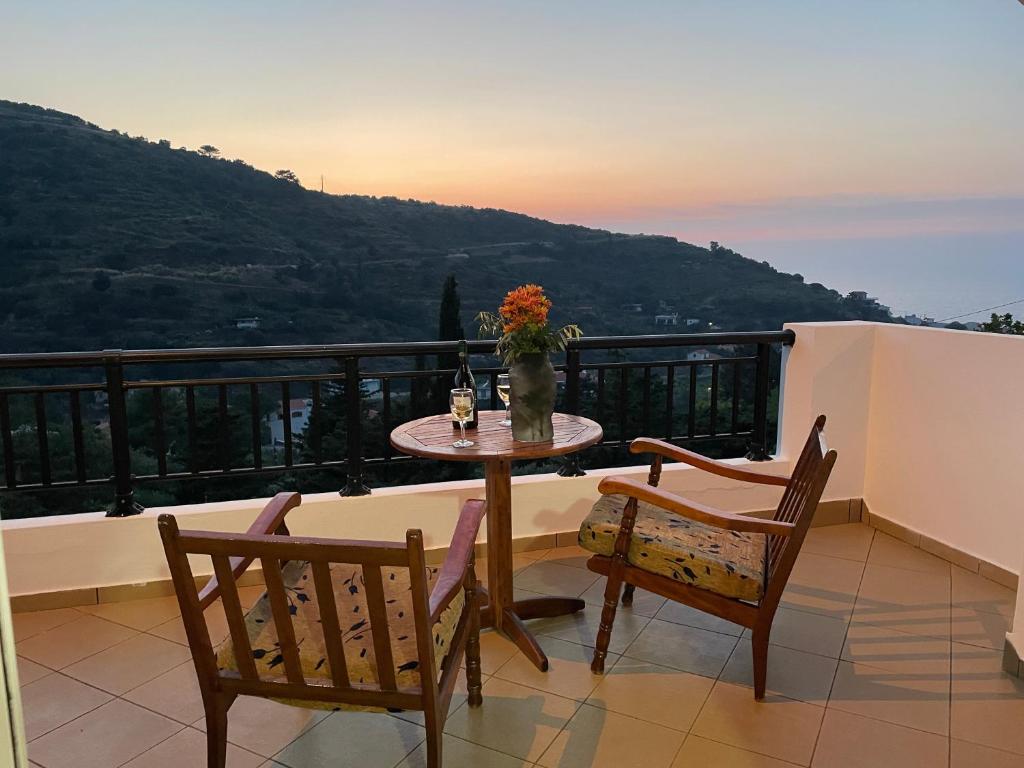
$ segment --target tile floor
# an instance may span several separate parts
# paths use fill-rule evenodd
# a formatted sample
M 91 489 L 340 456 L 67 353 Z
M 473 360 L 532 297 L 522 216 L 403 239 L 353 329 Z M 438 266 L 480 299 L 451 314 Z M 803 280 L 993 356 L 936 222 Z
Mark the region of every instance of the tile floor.
M 812 529 L 776 619 L 769 662 L 768 697 L 758 704 L 752 698 L 749 635 L 737 627 L 639 591 L 632 610 L 619 610 L 605 676 L 588 671 L 603 587 L 575 546 L 516 555 L 516 584 L 522 593 L 582 595 L 589 607 L 581 615 L 532 622 L 552 663 L 549 674 L 538 673 L 506 640 L 490 632 L 483 636 L 484 705 L 480 710 L 466 708 L 464 692 L 455 697 L 445 736 L 446 766 L 644 767 L 648 768 L 825 766 L 1024 767 L 1024 683 L 1001 673 L 1001 648 L 1015 602 L 1013 592 L 860 524 Z M 43 768 L 161 768 L 205 765 L 202 708 L 173 597 L 17 615 L 15 621 L 30 758 Z M 234 768 L 310 768 L 345 765 L 367 768 L 424 767 L 422 719 L 415 712 L 386 715 L 312 712 L 260 700 L 240 699 L 230 713 L 228 764 Z M 249 586 L 241 591 L 250 604 L 262 588 Z M 222 615 L 214 624 L 227 636 Z

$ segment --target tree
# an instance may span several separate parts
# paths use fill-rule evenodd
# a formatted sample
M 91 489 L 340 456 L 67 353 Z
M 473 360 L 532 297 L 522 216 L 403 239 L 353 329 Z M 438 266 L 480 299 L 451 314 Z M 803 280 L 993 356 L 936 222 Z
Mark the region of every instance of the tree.
M 439 320 L 438 341 L 455 341 L 465 338 L 465 331 L 461 322 L 461 302 L 458 291 L 458 284 L 454 274 L 450 274 L 444 282 L 439 313 Z M 458 356 L 454 353 L 441 353 L 438 357 L 438 364 L 440 368 L 454 368 L 458 366 Z
M 1015 335 L 1024 335 L 1024 321 L 1015 320 L 1011 313 L 1000 315 L 993 313 L 989 321 L 982 323 L 981 330 L 985 332 Z
M 288 169 L 279 169 L 274 174 L 274 178 L 281 181 L 284 181 L 298 185 L 300 183 L 296 174 L 292 171 Z
M 92 281 L 92 288 L 99 292 L 106 292 L 111 286 L 111 279 L 105 272 L 97 271 Z
M 204 157 L 215 158 L 219 157 L 220 151 L 217 147 L 208 144 L 202 146 L 198 149 L 198 153 Z

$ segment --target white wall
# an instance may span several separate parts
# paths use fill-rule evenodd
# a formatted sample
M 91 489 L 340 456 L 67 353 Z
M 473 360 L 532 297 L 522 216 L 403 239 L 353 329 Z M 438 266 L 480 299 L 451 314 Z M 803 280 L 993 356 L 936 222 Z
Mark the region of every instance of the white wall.
M 1019 572 L 1024 551 L 1024 408 L 1021 403 L 1024 374 L 1024 338 L 964 331 L 880 325 L 876 327 L 868 443 L 869 460 L 865 481 L 865 497 L 874 512 L 1011 571 Z
M 155 520 L 163 511 L 177 515 L 181 528 L 233 531 L 245 531 L 266 500 L 250 500 L 153 509 L 133 518 L 107 518 L 98 513 L 3 522 L 11 595 L 18 595 L 161 580 L 169 578 Z M 446 547 L 464 499 L 484 496 L 482 480 L 377 489 L 370 496 L 342 498 L 335 493 L 310 495 L 287 517 L 291 531 L 298 535 L 379 540 L 403 540 L 408 528 L 422 528 L 427 547 Z M 580 478 L 562 478 L 555 475 L 535 475 L 513 478 L 513 536 L 522 537 L 576 530 L 598 496 L 597 483 L 607 474 L 646 474 L 645 466 L 626 469 L 595 470 Z M 778 501 L 779 491 L 771 487 L 737 483 L 681 466 L 665 467 L 661 487 L 685 494 L 699 501 L 736 512 L 772 508 Z M 789 467 L 783 460 L 751 465 L 758 470 L 785 473 Z M 194 563 L 196 573 L 211 573 L 208 561 Z
M 826 438 L 840 454 L 825 498 L 863 497 L 874 513 L 1013 572 L 1020 572 L 1024 546 L 1024 410 L 1019 404 L 1021 383 L 1024 379 L 1024 337 L 874 323 L 809 323 L 788 325 L 796 334 L 796 343 L 788 355 L 783 403 L 781 455 L 795 457 L 816 414 L 827 414 Z

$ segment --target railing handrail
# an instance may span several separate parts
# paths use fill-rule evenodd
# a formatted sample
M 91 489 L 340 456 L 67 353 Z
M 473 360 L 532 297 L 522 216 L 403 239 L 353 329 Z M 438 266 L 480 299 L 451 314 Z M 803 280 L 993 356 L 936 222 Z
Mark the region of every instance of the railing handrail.
M 100 351 L 26 353 L 0 354 L 0 369 L 79 367 L 98 367 L 113 362 L 128 364 L 195 362 L 214 362 L 404 356 L 450 352 L 457 348 L 457 341 L 424 341 L 420 342 L 388 342 L 240 347 L 213 347 L 127 350 L 112 349 Z M 569 347 L 581 350 L 670 347 L 675 346 L 711 346 L 774 343 L 794 345 L 796 334 L 791 330 L 760 332 L 721 332 L 690 334 L 669 334 L 626 336 L 593 336 L 571 341 Z M 469 352 L 482 354 L 493 352 L 495 340 L 485 339 L 468 341 Z

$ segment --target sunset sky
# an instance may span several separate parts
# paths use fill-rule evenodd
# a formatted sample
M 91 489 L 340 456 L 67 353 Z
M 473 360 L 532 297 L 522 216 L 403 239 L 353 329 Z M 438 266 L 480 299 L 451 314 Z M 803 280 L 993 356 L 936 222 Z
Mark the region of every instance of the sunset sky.
M 193 148 L 208 142 L 263 169 L 292 168 L 307 187 L 319 187 L 321 173 L 329 190 L 508 208 L 561 221 L 755 247 L 759 244 L 969 234 L 1024 235 L 1024 7 L 1016 0 L 749 1 L 583 2 L 288 3 L 260 1 L 207 3 L 51 2 L 6 3 L 0 30 L 0 97 L 76 113 L 100 125 Z

